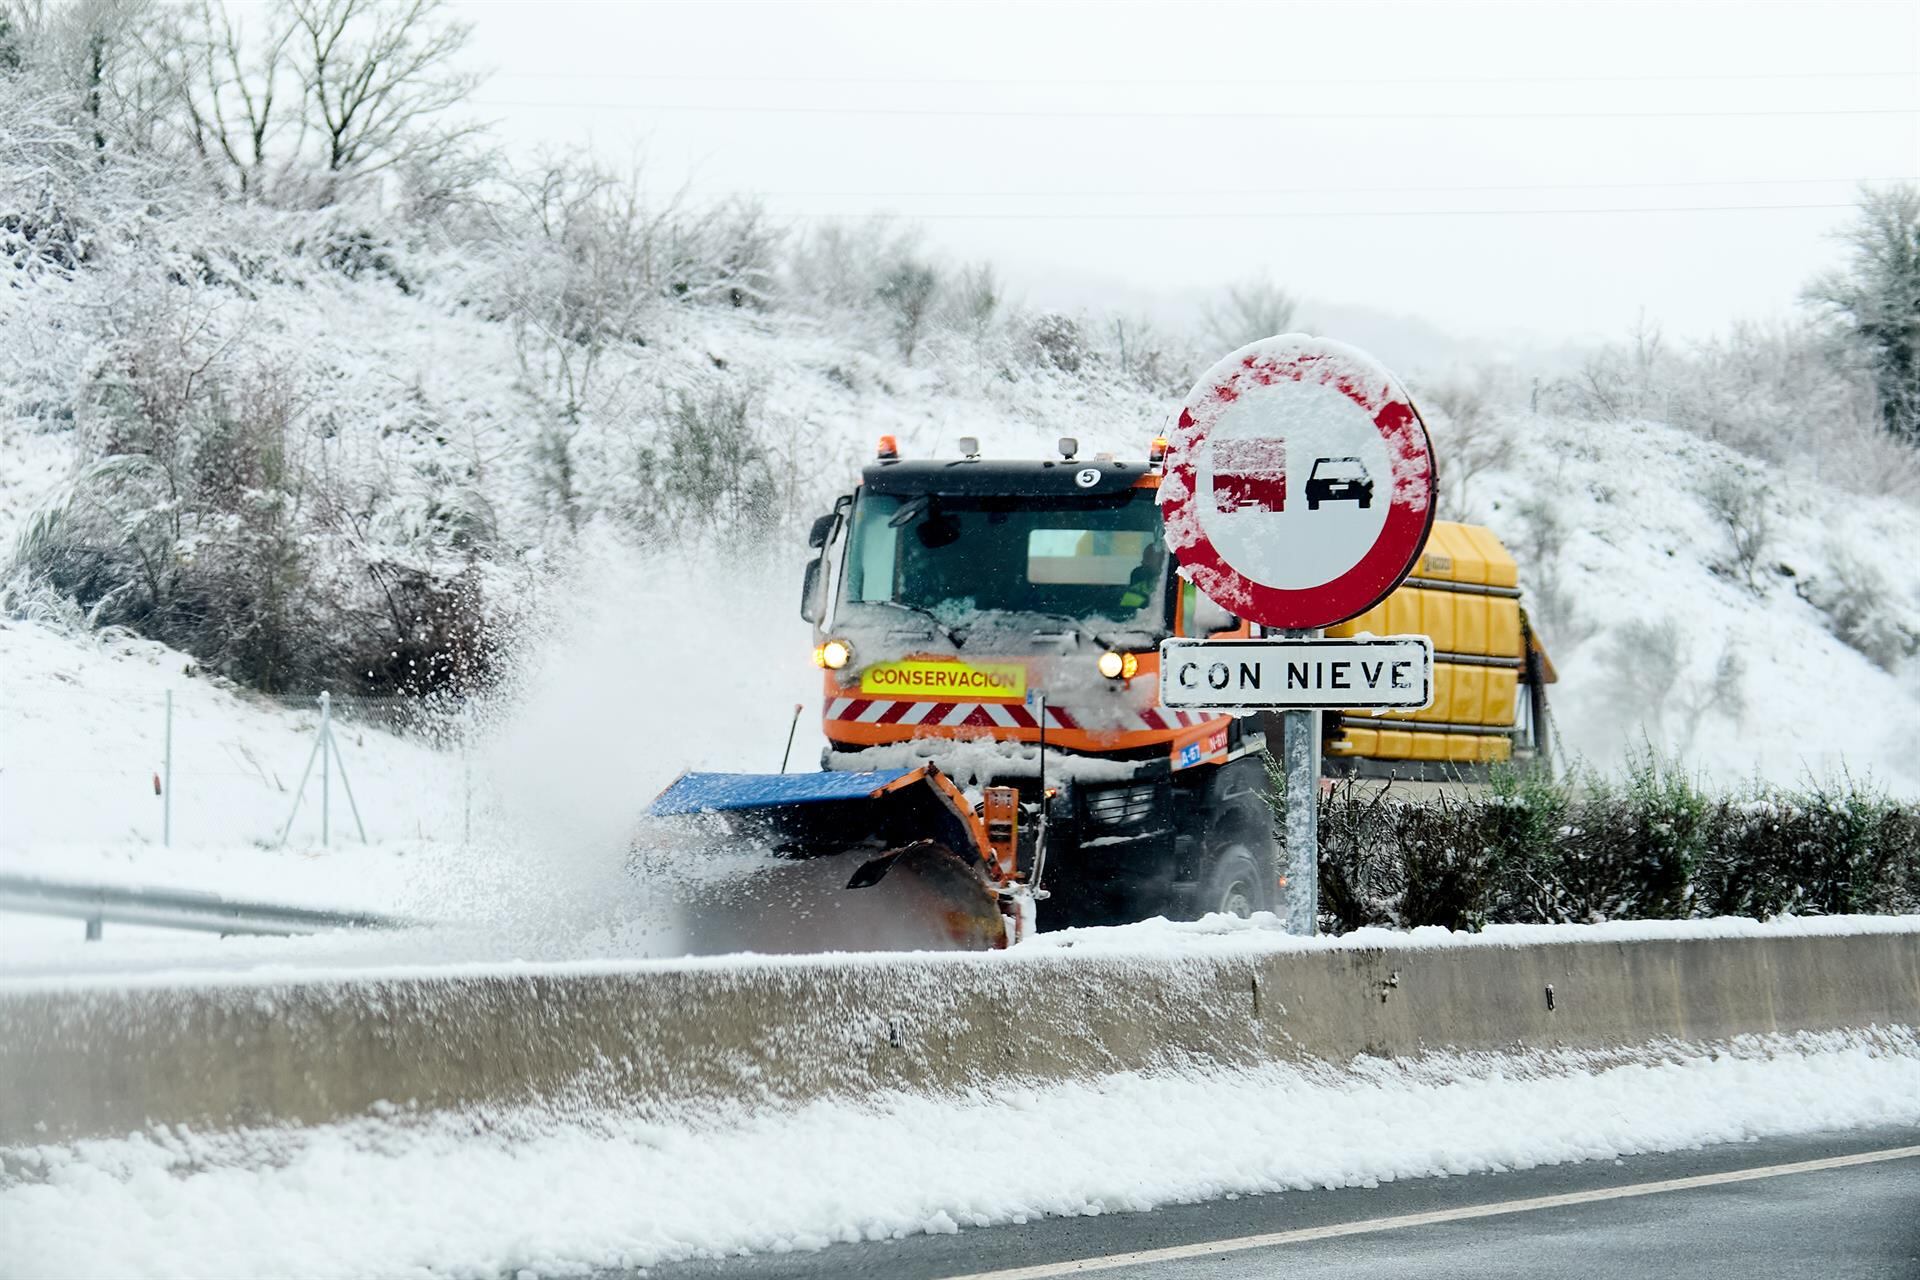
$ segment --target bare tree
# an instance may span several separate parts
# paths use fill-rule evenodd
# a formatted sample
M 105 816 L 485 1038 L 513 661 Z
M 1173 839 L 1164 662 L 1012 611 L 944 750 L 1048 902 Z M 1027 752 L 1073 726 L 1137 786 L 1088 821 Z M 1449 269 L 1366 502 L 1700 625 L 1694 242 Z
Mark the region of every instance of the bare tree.
M 418 174 L 422 162 L 446 157 L 475 130 L 445 124 L 445 113 L 468 97 L 478 79 L 453 65 L 469 39 L 470 27 L 446 15 L 444 0 L 279 0 L 260 8 L 232 6 L 225 0 L 199 0 L 191 7 L 150 8 L 147 0 L 84 0 L 87 5 L 140 11 L 134 27 L 147 83 L 157 87 L 142 112 L 150 133 L 159 122 L 202 162 L 217 187 L 243 196 L 307 199 L 323 204 L 337 198 L 342 180 L 402 166 Z
M 1230 286 L 1223 298 L 1208 306 L 1203 314 L 1204 332 L 1219 348 L 1231 350 L 1263 338 L 1286 332 L 1292 324 L 1296 307 L 1295 299 L 1269 278 L 1262 276 L 1247 283 Z
M 1482 369 L 1471 379 L 1458 379 L 1442 382 L 1422 392 L 1421 400 L 1439 411 L 1433 428 L 1437 443 L 1442 447 L 1448 465 L 1440 471 L 1440 511 L 1448 519 L 1462 519 L 1469 509 L 1467 499 L 1472 480 L 1487 467 L 1497 461 L 1507 445 L 1496 426 L 1494 410 L 1495 390 L 1490 370 Z
M 95 152 L 104 158 L 114 141 L 140 135 L 153 111 L 153 74 L 139 36 L 154 12 L 150 0 L 78 0 L 62 6 L 24 5 L 15 13 L 20 42 L 34 45 L 34 57 L 55 84 L 76 96 L 80 118 Z
M 294 28 L 283 13 L 268 13 L 261 32 L 250 33 L 221 2 L 202 0 L 195 10 L 164 12 L 140 36 L 152 65 L 159 69 L 176 103 L 180 130 L 216 185 L 245 197 L 261 194 L 273 184 L 269 166 L 293 163 L 301 127 L 300 86 L 287 57 Z M 290 129 L 297 140 L 286 154 L 278 143 Z
M 447 140 L 429 129 L 436 117 L 465 100 L 479 82 L 475 75 L 455 70 L 454 62 L 470 40 L 471 26 L 447 16 L 445 0 L 286 0 L 301 55 L 297 64 L 308 117 L 320 134 L 322 159 L 327 173 L 368 172 L 394 163 L 411 149 Z

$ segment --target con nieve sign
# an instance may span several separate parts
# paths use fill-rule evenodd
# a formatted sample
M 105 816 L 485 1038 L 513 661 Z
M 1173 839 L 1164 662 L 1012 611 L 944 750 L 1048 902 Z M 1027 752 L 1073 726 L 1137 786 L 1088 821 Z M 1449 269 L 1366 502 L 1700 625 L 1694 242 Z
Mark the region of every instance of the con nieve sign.
M 1180 709 L 1419 710 L 1431 705 L 1433 694 L 1433 649 L 1427 636 L 1400 636 L 1383 638 L 1222 640 L 1168 639 L 1161 644 L 1160 702 Z

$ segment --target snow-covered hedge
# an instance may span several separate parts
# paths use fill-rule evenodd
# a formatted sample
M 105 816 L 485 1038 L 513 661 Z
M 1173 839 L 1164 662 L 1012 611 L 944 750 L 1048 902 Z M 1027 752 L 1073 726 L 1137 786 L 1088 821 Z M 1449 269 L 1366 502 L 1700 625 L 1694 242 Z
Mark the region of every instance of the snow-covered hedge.
M 1562 782 L 1520 773 L 1498 778 L 1488 792 L 1411 801 L 1362 783 L 1335 788 L 1320 816 L 1322 922 L 1337 933 L 1367 926 L 1477 928 L 1490 924 L 1577 923 L 1625 920 L 1920 912 L 1920 806 L 1903 804 L 1851 779 L 1793 789 L 1754 787 L 1744 792 L 1710 793 L 1677 769 L 1643 758 L 1621 782 L 1586 773 Z

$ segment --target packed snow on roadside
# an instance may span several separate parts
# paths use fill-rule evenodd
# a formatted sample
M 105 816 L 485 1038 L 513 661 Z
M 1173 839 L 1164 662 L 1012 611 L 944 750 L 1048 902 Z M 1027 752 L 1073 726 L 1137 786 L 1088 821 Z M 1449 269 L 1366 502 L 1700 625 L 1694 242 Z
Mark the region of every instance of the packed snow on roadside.
M 1361 1061 L 1337 1072 L 1279 1066 L 1196 1075 L 1130 1075 L 950 1097 L 883 1094 L 866 1101 L 671 1119 L 500 1112 L 215 1136 L 177 1131 L 8 1152 L 0 1179 L 0 1225 L 7 1275 L 187 1276 L 257 1274 L 311 1277 L 567 1274 L 745 1252 L 804 1250 L 919 1233 L 947 1233 L 1041 1217 L 1148 1210 L 1163 1204 L 1524 1168 L 1851 1127 L 1920 1124 L 1920 1045 L 1909 1032 L 1759 1038 L 1606 1064 L 1572 1055 Z
M 1121 926 L 1042 933 L 1003 951 L 871 951 L 788 954 L 744 952 L 686 956 L 671 907 L 637 899 L 596 912 L 555 908 L 506 928 L 491 921 L 450 921 L 433 928 L 387 932 L 340 932 L 296 939 L 152 939 L 136 950 L 38 951 L 13 957 L 0 945 L 0 992 L 194 988 L 422 980 L 453 981 L 515 977 L 582 978 L 677 972 L 780 970 L 805 974 L 865 967 L 897 968 L 904 962 L 965 967 L 1036 965 L 1052 971 L 1070 955 L 1161 968 L 1194 958 L 1259 957 L 1285 953 L 1616 944 L 1629 942 L 1920 934 L 1920 916 L 1779 917 L 1766 921 L 1729 917 L 1695 920 L 1492 926 L 1478 933 L 1425 927 L 1404 931 L 1370 928 L 1339 935 L 1301 937 L 1287 933 L 1284 920 L 1265 912 L 1244 920 L 1217 914 L 1186 923 L 1159 918 Z

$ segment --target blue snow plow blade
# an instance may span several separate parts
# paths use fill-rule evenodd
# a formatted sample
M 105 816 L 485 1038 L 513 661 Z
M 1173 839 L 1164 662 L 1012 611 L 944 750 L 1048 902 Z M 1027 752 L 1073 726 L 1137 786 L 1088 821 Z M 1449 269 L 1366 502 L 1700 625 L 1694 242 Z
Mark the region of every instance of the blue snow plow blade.
M 867 798 L 912 771 L 905 769 L 860 772 L 821 772 L 801 774 L 684 773 L 652 802 L 647 811 L 649 816 L 662 817 L 705 812 L 736 811 Z

